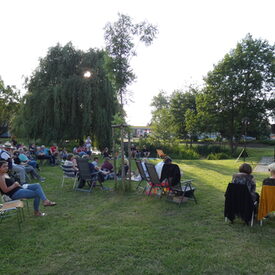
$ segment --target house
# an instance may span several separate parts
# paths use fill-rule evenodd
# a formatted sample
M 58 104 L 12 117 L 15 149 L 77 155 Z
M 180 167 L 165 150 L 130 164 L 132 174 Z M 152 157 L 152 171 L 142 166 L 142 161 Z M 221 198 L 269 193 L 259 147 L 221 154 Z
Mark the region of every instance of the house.
M 133 137 L 144 137 L 148 136 L 151 132 L 152 131 L 150 126 L 131 126 L 132 132 Z

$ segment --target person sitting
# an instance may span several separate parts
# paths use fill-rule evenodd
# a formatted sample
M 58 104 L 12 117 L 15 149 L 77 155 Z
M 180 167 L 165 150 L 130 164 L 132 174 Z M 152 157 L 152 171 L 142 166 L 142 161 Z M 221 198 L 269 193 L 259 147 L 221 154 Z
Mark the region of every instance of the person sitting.
M 44 206 L 54 206 L 57 204 L 56 203 L 49 200 L 47 198 L 40 184 L 24 184 L 22 187 L 19 182 L 15 181 L 11 178 L 9 177 L 8 172 L 8 163 L 5 161 L 1 160 L 0 163 L 0 189 L 1 193 L 8 196 L 13 200 L 15 200 L 25 198 L 34 198 L 34 215 L 37 216 L 43 216 L 46 214 L 41 212 L 40 212 L 39 208 L 40 200 L 42 200 Z
M 232 183 L 235 184 L 243 184 L 247 185 L 249 191 L 253 200 L 259 202 L 259 195 L 256 191 L 256 184 L 253 175 L 251 175 L 252 171 L 252 167 L 247 163 L 244 163 L 240 165 L 239 169 L 239 173 L 234 174 L 232 178 Z
M 16 165 L 20 165 L 23 169 L 24 168 L 26 173 L 30 173 L 31 177 L 34 178 L 38 179 L 39 181 L 44 182 L 45 180 L 46 179 L 42 177 L 36 172 L 35 168 L 26 162 L 22 162 L 20 158 L 19 159 L 20 152 L 16 150 L 16 151 L 13 152 L 13 158 L 14 162 Z
M 128 172 L 129 168 L 129 163 L 128 159 L 124 159 L 124 175 L 126 176 Z M 122 170 L 120 166 L 120 168 L 118 172 L 117 175 L 120 179 L 122 176 Z
M 263 181 L 263 185 L 268 185 L 275 186 L 275 161 L 273 164 L 272 162 L 269 166 L 268 164 L 268 170 L 270 173 L 270 177 L 264 179 Z
M 98 180 L 100 183 L 104 182 L 105 178 L 105 174 L 101 171 L 95 166 L 94 165 L 94 164 L 88 161 L 89 166 L 91 174 L 93 175 L 93 174 L 97 173 L 98 179 Z M 82 158 L 87 159 L 89 160 L 89 156 L 87 155 L 83 155 Z
M 166 156 L 164 160 L 164 162 L 161 173 L 160 182 L 164 181 L 165 179 L 169 181 L 169 185 L 170 184 L 173 186 L 179 185 L 180 184 L 181 176 L 180 169 L 178 165 L 172 163 L 172 159 L 170 157 Z
M 148 158 L 150 156 L 150 152 L 149 151 L 144 144 L 142 151 L 142 154 L 144 158 Z
M 38 169 L 39 171 L 39 166 L 36 160 L 32 159 L 31 159 L 28 157 L 27 148 L 25 147 L 18 149 L 19 153 L 18 158 L 20 159 L 21 163 L 25 163 L 32 166 L 32 167 Z
M 108 147 L 105 147 L 102 153 L 103 158 L 111 158 L 111 155 L 110 155 Z
M 36 155 L 38 160 L 45 160 L 43 159 L 49 160 L 50 164 L 54 166 L 55 164 L 55 159 L 53 155 L 52 157 L 49 153 L 49 149 L 47 149 L 43 144 L 41 147 L 37 147 Z
M 77 166 L 77 164 L 75 160 L 76 158 L 74 154 L 70 153 L 69 153 L 66 160 L 65 159 L 64 166 L 66 166 L 71 167 L 74 171 L 75 175 L 79 170 Z
M 110 158 L 106 157 L 101 167 L 101 170 L 105 172 L 105 180 L 109 179 L 113 179 L 114 177 L 114 173 L 113 166 L 110 161 Z

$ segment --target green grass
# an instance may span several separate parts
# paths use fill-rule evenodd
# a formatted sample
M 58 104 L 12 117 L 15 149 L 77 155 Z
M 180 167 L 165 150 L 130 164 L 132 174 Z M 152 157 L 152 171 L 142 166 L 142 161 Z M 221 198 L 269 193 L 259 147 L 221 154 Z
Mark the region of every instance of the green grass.
M 197 189 L 196 194 L 198 201 L 197 205 L 192 201 L 185 202 L 179 209 L 178 205 L 155 197 L 150 197 L 134 192 L 123 195 L 97 189 L 91 194 L 73 191 L 71 181 L 61 189 L 61 172 L 58 167 L 43 167 L 42 174 L 48 180 L 42 184 L 49 199 L 59 203 L 56 207 L 46 208 L 47 216 L 39 218 L 27 215 L 20 234 L 14 216 L 0 223 L 0 274 L 203 274 L 274 274 L 275 266 L 274 258 L 275 252 L 275 219 L 266 222 L 262 227 L 255 225 L 252 229 L 239 220 L 232 224 L 224 224 L 223 209 L 225 188 L 241 162 L 236 163 L 235 160 L 180 160 L 176 161 L 184 172 L 184 178 L 192 178 Z M 262 156 L 272 156 L 273 152 L 270 148 L 255 148 L 248 150 L 248 161 L 256 161 Z M 255 173 L 257 184 L 257 191 L 260 192 L 262 179 L 268 176 L 264 173 Z M 114 182 L 108 182 L 109 187 Z

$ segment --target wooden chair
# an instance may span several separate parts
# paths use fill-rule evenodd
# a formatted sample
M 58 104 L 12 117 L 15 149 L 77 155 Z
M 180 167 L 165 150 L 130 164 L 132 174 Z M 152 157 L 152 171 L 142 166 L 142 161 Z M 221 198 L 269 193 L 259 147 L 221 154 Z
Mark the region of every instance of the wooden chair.
M 12 201 L 6 202 L 1 205 L 0 206 L 0 223 L 1 223 L 3 219 L 7 217 L 13 215 L 11 214 L 16 214 L 17 218 L 17 221 L 20 232 L 21 230 L 21 223 L 23 222 L 24 218 L 24 214 L 23 209 L 24 205 L 22 201 L 20 200 L 14 200 Z

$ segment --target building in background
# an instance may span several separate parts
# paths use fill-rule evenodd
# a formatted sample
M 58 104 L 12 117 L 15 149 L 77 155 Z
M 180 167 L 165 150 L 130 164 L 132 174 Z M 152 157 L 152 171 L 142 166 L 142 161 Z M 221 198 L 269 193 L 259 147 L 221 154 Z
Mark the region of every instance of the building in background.
M 132 132 L 133 137 L 147 137 L 151 132 L 151 127 L 149 126 L 131 126 Z

